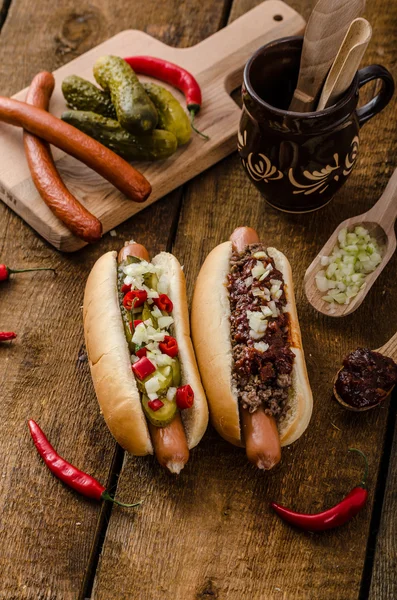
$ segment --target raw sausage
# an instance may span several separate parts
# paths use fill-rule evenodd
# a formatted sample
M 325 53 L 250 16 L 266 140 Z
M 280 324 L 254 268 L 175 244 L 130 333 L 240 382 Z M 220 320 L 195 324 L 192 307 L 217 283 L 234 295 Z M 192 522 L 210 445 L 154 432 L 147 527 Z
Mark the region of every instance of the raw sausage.
M 86 209 L 80 203 L 67 189 L 56 168 L 49 145 L 34 135 L 24 132 L 24 149 L 33 181 L 43 200 L 52 211 L 68 228 L 73 234 L 87 242 L 94 242 L 100 240 L 102 233 L 102 226 L 99 220 Z M 48 72 L 42 72 L 35 76 L 27 93 L 26 103 L 48 111 L 49 101 L 55 85 L 54 76 Z

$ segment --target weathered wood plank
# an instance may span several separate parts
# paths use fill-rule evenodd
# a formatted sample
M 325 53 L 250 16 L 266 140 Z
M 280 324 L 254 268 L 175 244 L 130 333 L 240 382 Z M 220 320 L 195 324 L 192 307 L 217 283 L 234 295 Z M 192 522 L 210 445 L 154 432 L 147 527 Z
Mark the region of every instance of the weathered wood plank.
M 291 600 L 328 598 L 347 600 L 358 598 L 380 458 L 389 405 L 363 415 L 354 415 L 346 412 L 331 399 L 332 378 L 343 355 L 358 345 L 381 346 L 395 331 L 397 308 L 394 299 L 396 256 L 391 262 L 361 308 L 347 319 L 330 319 L 316 313 L 305 299 L 302 285 L 305 269 L 338 223 L 345 217 L 366 211 L 379 196 L 395 163 L 396 123 L 392 118 L 397 104 L 393 104 L 363 130 L 359 163 L 350 180 L 329 206 L 317 213 L 305 216 L 281 214 L 266 206 L 243 172 L 235 154 L 186 187 L 174 251 L 184 265 L 191 295 L 194 280 L 205 256 L 214 245 L 226 239 L 235 226 L 246 224 L 256 227 L 265 241 L 286 252 L 292 263 L 304 344 L 316 406 L 310 428 L 296 444 L 284 450 L 282 464 L 270 474 L 257 473 L 247 462 L 243 452 L 227 444 L 210 428 L 178 480 L 169 478 L 154 462 L 128 458 L 120 480 L 120 494 L 127 495 L 143 494 L 144 503 L 136 515 L 113 512 L 94 589 L 95 600 L 122 599 L 135 595 L 143 600 L 160 597 L 165 600 L 187 600 L 213 598 L 234 600 L 279 599 Z M 271 499 L 277 499 L 302 510 L 314 511 L 337 502 L 360 478 L 361 464 L 346 452 L 350 446 L 359 447 L 368 454 L 370 461 L 370 494 L 368 506 L 354 521 L 342 529 L 322 535 L 300 533 L 286 526 L 271 513 L 268 504 Z M 397 8 L 391 0 L 377 0 L 368 7 L 368 17 L 374 26 L 374 34 L 365 63 L 381 62 L 391 69 L 394 45 L 391 29 Z M 256 3 L 246 0 L 235 0 L 231 17 L 236 17 Z M 307 17 L 312 3 L 296 0 L 290 4 Z
M 0 597 L 10 599 L 76 599 L 82 586 L 100 519 L 100 506 L 77 496 L 54 479 L 44 467 L 32 445 L 25 422 L 30 417 L 36 418 L 57 448 L 71 460 L 106 483 L 108 477 L 115 445 L 99 413 L 86 362 L 77 360 L 83 345 L 81 309 L 85 279 L 96 258 L 109 249 L 115 249 L 132 236 L 144 241 L 151 253 L 165 248 L 179 208 L 180 192 L 176 192 L 118 228 L 116 239 L 107 235 L 99 245 L 85 249 L 76 256 L 63 256 L 52 249 L 4 205 L 0 205 L 0 261 L 15 266 L 49 264 L 57 269 L 57 277 L 46 273 L 21 275 L 10 283 L 2 284 L 0 310 L 0 329 L 16 329 L 19 338 L 13 345 L 0 347 L 0 450 L 3 458 L 0 496 L 2 549 L 0 553 Z M 89 3 L 70 0 L 62 2 L 14 0 L 0 38 L 2 68 L 0 78 L 2 94 L 12 94 L 27 85 L 36 72 L 42 69 L 52 70 L 121 30 L 130 27 L 142 28 L 166 42 L 189 46 L 214 32 L 220 19 L 222 3 L 209 12 L 210 2 L 170 2 L 160 8 L 156 0 L 127 2 L 96 0 Z

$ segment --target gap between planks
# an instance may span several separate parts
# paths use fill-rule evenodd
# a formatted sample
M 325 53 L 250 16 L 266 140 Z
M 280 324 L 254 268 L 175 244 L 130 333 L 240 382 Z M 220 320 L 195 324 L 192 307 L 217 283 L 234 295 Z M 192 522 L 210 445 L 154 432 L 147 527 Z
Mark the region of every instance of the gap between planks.
M 397 412 L 397 389 L 395 389 L 391 395 L 385 435 L 382 454 L 376 482 L 376 489 L 372 514 L 370 524 L 370 530 L 368 539 L 358 600 L 368 600 L 370 593 L 371 584 L 376 553 L 377 541 L 381 520 L 387 482 L 387 478 L 392 456 L 391 456 L 395 431 Z
M 0 33 L 1 31 L 3 26 L 7 18 L 8 13 L 12 2 L 12 0 L 3 0 L 0 10 Z

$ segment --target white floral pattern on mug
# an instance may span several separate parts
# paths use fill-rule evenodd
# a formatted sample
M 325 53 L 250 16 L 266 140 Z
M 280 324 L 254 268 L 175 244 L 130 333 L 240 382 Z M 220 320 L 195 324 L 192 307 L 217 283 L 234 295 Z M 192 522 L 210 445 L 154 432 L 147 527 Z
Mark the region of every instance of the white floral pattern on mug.
M 307 170 L 303 171 L 303 175 L 310 183 L 300 183 L 296 180 L 292 168 L 289 169 L 288 176 L 290 183 L 296 188 L 292 194 L 300 194 L 309 195 L 315 192 L 323 193 L 329 186 L 332 180 L 339 181 L 340 174 L 333 172 L 340 169 L 339 158 L 338 152 L 333 155 L 335 166 L 327 165 L 319 171 L 316 170 L 311 173 Z M 241 157 L 242 164 L 254 181 L 264 181 L 265 183 L 283 178 L 283 173 L 275 167 L 267 156 L 261 153 L 254 155 L 251 151 L 246 158 Z M 348 176 L 351 172 L 356 162 L 358 154 L 359 142 L 358 135 L 352 139 L 350 152 L 345 156 L 343 175 Z M 247 145 L 247 130 L 242 131 L 238 131 L 238 142 L 237 146 L 239 152 Z

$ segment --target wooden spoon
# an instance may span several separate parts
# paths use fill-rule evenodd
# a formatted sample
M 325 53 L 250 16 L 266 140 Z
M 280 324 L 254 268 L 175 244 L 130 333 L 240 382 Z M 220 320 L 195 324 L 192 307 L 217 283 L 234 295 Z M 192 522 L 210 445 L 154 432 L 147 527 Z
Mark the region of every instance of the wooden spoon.
M 303 44 L 298 81 L 296 89 L 289 107 L 290 111 L 308 112 L 314 109 L 320 91 L 329 70 L 335 58 L 352 20 L 358 17 L 363 11 L 365 7 L 365 0 L 319 0 L 313 10 L 307 24 Z
M 395 251 L 396 245 L 396 238 L 394 230 L 394 223 L 397 216 L 397 168 L 395 170 L 378 202 L 366 213 L 347 219 L 339 225 L 307 270 L 304 279 L 304 285 L 307 298 L 314 308 L 325 315 L 337 317 L 345 316 L 353 312 L 360 306 L 376 279 L 380 274 Z M 319 291 L 316 286 L 315 277 L 318 271 L 322 269 L 320 262 L 321 256 L 329 256 L 337 242 L 338 235 L 341 229 L 345 228 L 351 230 L 360 225 L 367 229 L 372 237 L 376 238 L 382 253 L 382 261 L 374 271 L 366 276 L 364 286 L 355 297 L 350 300 L 349 304 L 335 305 L 332 314 L 328 303 L 322 300 L 324 293 Z
M 318 111 L 333 105 L 343 94 L 349 87 L 357 71 L 358 67 L 365 52 L 372 35 L 372 30 L 371 26 L 367 20 L 362 18 L 356 18 L 351 24 L 347 32 L 337 55 L 334 61 L 326 79 L 317 108 Z
M 336 399 L 343 407 L 349 410 L 356 412 L 363 412 L 368 410 L 377 406 L 385 400 L 391 393 L 395 386 L 393 386 L 383 398 L 376 404 L 366 407 L 360 408 L 356 408 L 344 402 L 344 401 L 338 393 L 335 388 L 335 384 L 339 374 L 343 367 L 338 371 L 334 381 L 333 392 Z M 397 332 L 389 341 L 380 348 L 375 351 L 378 352 L 385 356 L 386 356 L 397 362 Z

